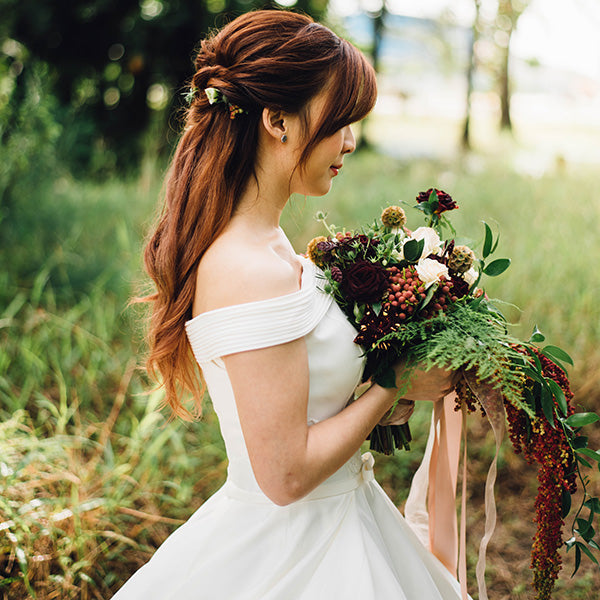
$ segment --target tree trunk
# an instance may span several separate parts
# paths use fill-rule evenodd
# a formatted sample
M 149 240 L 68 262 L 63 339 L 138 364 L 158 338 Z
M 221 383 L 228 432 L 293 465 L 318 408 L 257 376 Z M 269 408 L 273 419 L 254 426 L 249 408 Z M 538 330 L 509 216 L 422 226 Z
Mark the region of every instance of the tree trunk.
M 387 0 L 382 0 L 381 9 L 375 13 L 371 13 L 373 38 L 371 50 L 371 61 L 374 69 L 377 73 L 380 68 L 380 52 L 384 31 L 387 12 Z M 362 150 L 370 147 L 371 145 L 365 133 L 365 128 L 366 118 L 360 123 L 360 136 L 357 149 Z
M 479 38 L 479 28 L 481 0 L 475 0 L 475 17 L 473 23 L 469 48 L 469 57 L 466 76 L 467 80 L 466 103 L 465 118 L 461 142 L 461 146 L 463 150 L 467 151 L 471 149 L 470 129 L 471 117 L 471 99 L 473 91 L 473 82 L 476 66 L 475 46 Z
M 509 38 L 507 45 L 503 52 L 500 75 L 500 79 L 499 83 L 500 87 L 500 95 L 501 113 L 500 126 L 502 130 L 512 131 L 511 109 L 511 86 L 509 70 L 510 64 L 510 42 L 512 30 L 508 32 Z

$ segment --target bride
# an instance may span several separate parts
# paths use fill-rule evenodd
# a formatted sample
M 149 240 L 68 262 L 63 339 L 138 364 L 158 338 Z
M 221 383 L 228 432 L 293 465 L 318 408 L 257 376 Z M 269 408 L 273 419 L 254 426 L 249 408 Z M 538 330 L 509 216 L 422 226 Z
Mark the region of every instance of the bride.
M 324 196 L 356 143 L 349 125 L 363 118 L 373 107 L 376 95 L 375 73 L 358 50 L 306 16 L 284 11 L 257 11 L 241 16 L 201 43 L 190 92 L 186 124 L 168 175 L 164 211 L 144 253 L 146 266 L 156 285 L 150 331 L 149 370 L 163 378 L 167 402 L 176 415 L 187 415 L 179 393 L 187 388 L 200 402 L 206 384 L 218 416 L 229 459 L 226 484 L 162 545 L 155 554 L 116 594 L 117 600 L 195 600 L 454 599 L 461 597 L 456 579 L 421 542 L 373 478 L 371 455 L 359 455 L 359 448 L 373 427 L 388 415 L 397 391 L 374 385 L 349 405 L 363 372 L 361 348 L 352 342 L 356 333 L 333 301 L 319 289 L 319 274 L 311 262 L 296 254 L 279 225 L 280 215 L 291 194 Z M 452 374 L 440 371 L 422 373 L 392 416 L 392 422 L 405 422 L 415 400 L 438 400 L 452 388 Z

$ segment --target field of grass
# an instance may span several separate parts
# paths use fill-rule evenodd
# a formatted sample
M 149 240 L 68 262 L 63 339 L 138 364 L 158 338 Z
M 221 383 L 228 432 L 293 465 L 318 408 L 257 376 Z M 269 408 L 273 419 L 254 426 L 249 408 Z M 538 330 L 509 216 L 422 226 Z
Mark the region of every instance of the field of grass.
M 15 223 L 19 244 L 0 247 L 0 507 L 0 598 L 108 598 L 175 528 L 189 516 L 225 480 L 226 458 L 214 415 L 207 401 L 203 421 L 190 424 L 168 421 L 168 415 L 157 412 L 161 392 L 153 391 L 142 370 L 143 350 L 140 309 L 126 306 L 143 281 L 140 257 L 143 234 L 151 221 L 160 186 L 158 173 L 132 181 L 110 181 L 102 185 L 59 178 L 38 194 L 22 223 Z M 600 409 L 600 308 L 597 301 L 600 283 L 595 261 L 600 254 L 600 195 L 593 170 L 571 169 L 534 178 L 516 174 L 499 160 L 473 157 L 464 163 L 401 162 L 372 152 L 350 156 L 331 193 L 326 198 L 294 198 L 284 214 L 283 226 L 299 253 L 309 239 L 324 232 L 312 216 L 318 209 L 329 212 L 329 222 L 352 228 L 379 215 L 381 207 L 403 200 L 412 202 L 417 192 L 433 186 L 449 191 L 462 207 L 451 217 L 455 227 L 474 248 L 482 242 L 483 219 L 502 233 L 497 256 L 511 256 L 514 265 L 500 278 L 485 285 L 489 296 L 503 298 L 516 335 L 526 337 L 536 323 L 551 342 L 570 351 L 576 365 L 571 374 L 579 405 L 591 410 Z M 534 529 L 531 520 L 536 475 L 506 446 L 502 455 L 497 492 L 501 522 L 490 547 L 488 575 L 490 594 L 494 600 L 529 598 L 528 548 Z M 482 484 L 493 452 L 486 426 L 473 416 L 469 436 L 469 569 L 473 572 L 482 515 Z M 428 416 L 423 406 L 413 418 L 414 452 L 377 458 L 377 475 L 398 506 L 402 504 L 425 441 Z M 600 580 L 587 566 L 579 580 L 568 580 L 569 562 L 555 598 L 583 599 L 595 597 Z M 409 226 L 421 226 L 420 213 L 409 211 Z M 598 494 L 598 479 L 591 479 L 592 491 Z

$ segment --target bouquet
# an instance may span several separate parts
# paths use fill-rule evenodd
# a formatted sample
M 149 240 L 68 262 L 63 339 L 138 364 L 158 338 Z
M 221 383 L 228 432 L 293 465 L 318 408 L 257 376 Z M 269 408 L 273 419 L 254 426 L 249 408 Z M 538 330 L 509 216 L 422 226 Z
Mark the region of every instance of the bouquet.
M 522 453 L 528 463 L 537 462 L 539 488 L 535 503 L 537 528 L 532 547 L 533 584 L 540 600 L 549 599 L 562 563 L 558 552 L 563 542 L 563 521 L 571 511 L 571 497 L 580 481 L 584 492 L 583 502 L 577 509 L 566 549 L 576 548 L 576 571 L 583 553 L 598 565 L 592 549 L 599 550 L 593 526 L 594 515 L 600 514 L 600 500 L 587 494 L 586 481 L 579 468 L 591 466 L 590 461 L 600 462 L 600 453 L 588 447 L 588 438 L 580 433 L 581 428 L 600 419 L 595 413 L 575 413 L 566 368 L 573 361 L 565 351 L 553 345 L 540 346 L 546 339 L 536 326 L 527 343 L 510 335 L 506 319 L 480 286 L 483 276 L 498 277 L 511 265 L 508 258 L 489 259 L 496 252 L 499 238 L 485 221 L 481 257 L 467 246 L 455 243 L 456 233 L 445 213 L 459 207 L 450 195 L 440 190 L 430 189 L 417 195 L 415 208 L 425 216 L 426 225 L 413 231 L 406 228 L 407 218 L 401 206 L 387 206 L 380 219 L 356 232 L 339 230 L 326 224 L 326 214 L 316 214 L 329 233 L 309 242 L 307 255 L 323 272 L 325 292 L 331 294 L 358 333 L 354 341 L 362 347 L 366 357 L 365 378 L 389 388 L 396 385 L 394 366 L 401 358 L 407 366 L 397 399 L 407 392 L 414 369 L 439 367 L 459 372 L 456 409 L 472 412 L 479 408 L 494 423 L 494 419 L 508 420 L 509 437 L 516 453 Z M 410 432 L 406 426 L 377 426 L 370 435 L 371 449 L 391 454 L 395 448 L 409 448 Z

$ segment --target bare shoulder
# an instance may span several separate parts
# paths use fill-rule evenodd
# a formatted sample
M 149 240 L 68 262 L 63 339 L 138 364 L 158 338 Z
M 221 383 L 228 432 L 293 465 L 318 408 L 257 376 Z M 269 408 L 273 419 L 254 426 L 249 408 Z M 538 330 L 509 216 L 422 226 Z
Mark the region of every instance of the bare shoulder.
M 194 316 L 203 312 L 219 308 L 277 297 L 295 292 L 299 290 L 301 268 L 298 260 L 291 257 L 283 257 L 271 247 L 237 241 L 234 236 L 224 236 L 215 241 L 202 258 L 198 267 L 196 278 L 196 290 L 193 309 Z

